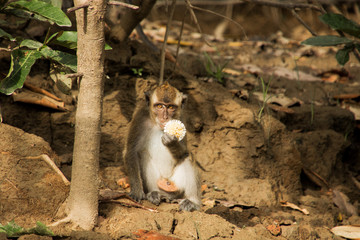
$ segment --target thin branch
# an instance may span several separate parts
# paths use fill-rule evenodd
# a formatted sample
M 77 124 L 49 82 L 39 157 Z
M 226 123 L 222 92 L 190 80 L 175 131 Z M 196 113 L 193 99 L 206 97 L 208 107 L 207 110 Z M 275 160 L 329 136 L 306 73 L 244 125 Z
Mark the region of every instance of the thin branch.
M 111 5 L 121 6 L 125 7 L 135 10 L 139 9 L 139 6 L 134 5 L 127 3 L 115 1 L 110 1 L 106 4 Z
M 302 3 L 283 2 L 261 0 L 245 0 L 245 2 L 256 4 L 273 7 L 284 8 L 292 9 L 299 8 L 309 8 L 320 12 L 325 13 L 323 9 L 317 6 L 312 4 Z
M 236 26 L 240 28 L 243 33 L 245 37 L 246 40 L 247 38 L 247 36 L 244 29 L 239 23 L 228 17 L 219 13 L 206 9 L 200 7 L 194 6 L 189 2 L 189 7 L 193 9 L 205 12 L 221 17 L 236 25 Z M 186 2 L 189 0 L 185 0 Z
M 291 12 L 300 23 L 314 36 L 317 36 L 317 33 L 314 32 L 310 27 L 311 26 L 308 26 L 302 18 L 298 15 L 294 9 L 291 9 Z
M 67 9 L 67 13 L 69 13 L 75 11 L 76 11 L 82 8 L 86 8 L 90 6 L 90 3 L 88 2 L 83 4 L 70 8 Z
M 200 33 L 203 40 L 208 46 L 212 46 L 211 45 L 205 38 L 203 34 L 200 26 L 196 16 L 193 10 L 194 6 L 190 3 L 190 0 L 185 0 L 186 5 L 189 10 L 193 20 L 197 28 L 199 33 Z
M 115 203 L 128 207 L 134 207 L 139 208 L 152 212 L 157 212 L 159 211 L 153 208 L 147 207 L 143 205 L 136 202 L 131 203 L 119 201 L 120 200 L 104 200 L 106 201 L 102 201 L 102 203 Z
M 182 24 L 180 29 L 180 33 L 177 46 L 175 57 L 175 62 L 173 70 L 173 74 L 174 73 L 177 65 L 177 60 L 180 48 L 180 45 L 182 37 L 183 31 L 185 24 L 185 18 L 187 14 L 188 11 L 186 11 L 184 15 L 184 17 L 182 21 Z
M 167 24 L 164 38 L 164 42 L 162 46 L 161 53 L 161 63 L 160 72 L 159 85 L 161 85 L 163 83 L 164 79 L 165 61 L 166 46 L 169 32 L 170 30 L 172 20 L 176 5 L 176 0 L 173 0 L 170 9 L 170 13 Z

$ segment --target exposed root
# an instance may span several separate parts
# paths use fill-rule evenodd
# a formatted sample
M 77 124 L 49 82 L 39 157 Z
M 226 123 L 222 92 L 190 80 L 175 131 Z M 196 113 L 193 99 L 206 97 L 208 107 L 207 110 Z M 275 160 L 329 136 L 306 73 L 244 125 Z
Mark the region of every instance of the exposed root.
M 65 185 L 68 186 L 70 185 L 70 182 L 68 180 L 61 171 L 56 165 L 50 158 L 48 155 L 44 154 L 43 154 L 39 156 L 32 156 L 26 157 L 24 158 L 34 160 L 36 159 L 43 160 L 59 175 L 62 179 Z

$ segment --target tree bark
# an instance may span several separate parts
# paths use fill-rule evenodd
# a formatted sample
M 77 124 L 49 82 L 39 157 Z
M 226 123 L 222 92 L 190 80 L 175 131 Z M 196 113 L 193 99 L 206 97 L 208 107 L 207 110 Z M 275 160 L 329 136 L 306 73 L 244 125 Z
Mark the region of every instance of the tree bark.
M 76 17 L 78 37 L 77 50 L 77 72 L 83 74 L 80 84 L 75 124 L 75 137 L 72 168 L 72 176 L 69 196 L 67 206 L 67 211 L 68 215 L 75 224 L 86 230 L 91 230 L 97 222 L 98 212 L 99 168 L 99 155 L 100 147 L 102 106 L 104 77 L 104 20 L 106 5 L 106 0 L 94 0 L 90 1 L 82 0 L 74 0 L 75 6 L 79 6 L 88 2 L 90 6 L 76 10 Z

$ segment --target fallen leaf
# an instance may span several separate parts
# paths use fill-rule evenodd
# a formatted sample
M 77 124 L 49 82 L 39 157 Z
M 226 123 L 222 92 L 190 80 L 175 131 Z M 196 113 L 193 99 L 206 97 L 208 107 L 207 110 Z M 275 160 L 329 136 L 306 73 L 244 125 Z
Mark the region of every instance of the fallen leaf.
M 323 76 L 322 79 L 324 82 L 335 83 L 333 82 L 338 82 L 340 78 L 340 76 L 336 74 L 330 74 Z
M 336 235 L 339 236 L 349 239 L 360 239 L 360 226 L 350 225 L 346 225 L 342 226 L 338 226 L 331 229 L 331 232 Z
M 201 192 L 203 192 L 209 187 L 205 184 L 203 184 L 201 187 Z
M 356 93 L 350 93 L 348 94 L 341 94 L 333 96 L 334 99 L 346 100 L 351 99 L 355 99 L 359 97 L 360 97 L 360 94 Z
M 65 103 L 61 101 L 58 101 L 54 99 L 43 94 L 31 91 L 24 88 L 17 92 L 13 93 L 12 96 L 14 101 L 16 102 L 20 102 L 34 104 L 39 105 L 50 108 L 63 111 L 67 111 L 69 110 L 65 107 Z
M 163 178 L 162 178 L 157 181 L 157 184 L 159 188 L 160 189 L 166 192 L 177 192 L 179 190 L 175 184 L 175 183 L 167 179 Z
M 306 215 L 309 215 L 309 213 L 307 209 L 302 209 L 296 205 L 292 203 L 285 201 L 280 201 L 281 206 L 292 208 L 292 209 L 300 211 Z
M 167 236 L 159 233 L 153 230 L 150 231 L 146 230 L 140 229 L 132 233 L 136 236 L 136 239 L 139 240 L 180 240 L 179 238 Z
M 283 112 L 287 113 L 292 114 L 295 112 L 294 110 L 289 108 L 280 106 L 273 104 L 268 104 L 269 107 L 273 110 L 277 112 Z
M 117 185 L 118 185 L 124 189 L 129 188 L 130 186 L 129 182 L 128 177 L 123 177 L 125 178 L 122 178 L 117 181 Z
M 277 236 L 281 234 L 281 227 L 277 224 L 274 224 L 266 226 L 266 228 L 272 235 Z

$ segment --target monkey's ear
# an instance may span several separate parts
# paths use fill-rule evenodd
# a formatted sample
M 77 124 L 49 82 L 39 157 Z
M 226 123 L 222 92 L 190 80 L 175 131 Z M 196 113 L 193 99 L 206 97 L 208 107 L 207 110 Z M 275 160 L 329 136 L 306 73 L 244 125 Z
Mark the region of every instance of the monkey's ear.
M 188 97 L 188 95 L 184 94 L 182 94 L 182 98 L 181 105 L 183 107 L 187 101 Z

